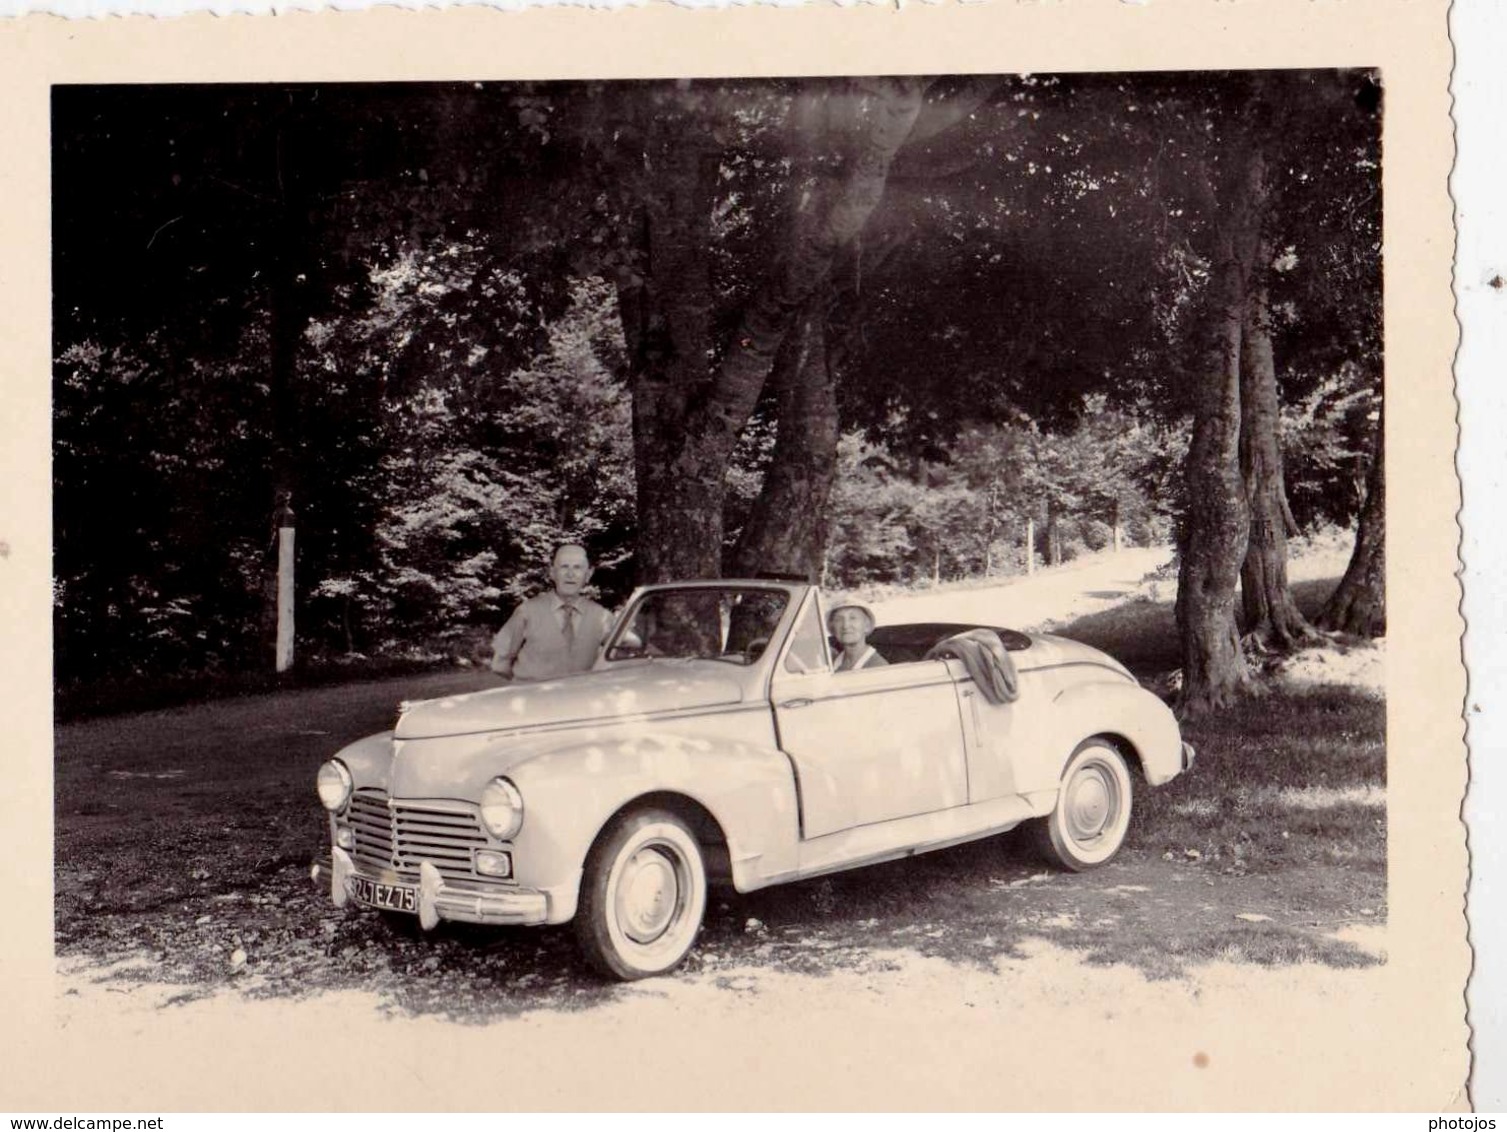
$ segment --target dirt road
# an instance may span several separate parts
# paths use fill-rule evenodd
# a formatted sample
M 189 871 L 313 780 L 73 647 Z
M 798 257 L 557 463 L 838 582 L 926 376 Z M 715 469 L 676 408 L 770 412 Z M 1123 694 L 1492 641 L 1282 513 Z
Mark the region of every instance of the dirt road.
M 1055 624 L 1108 609 L 1146 591 L 1145 577 L 1172 559 L 1170 547 L 1128 548 L 1118 553 L 1104 553 L 986 587 L 949 588 L 877 601 L 871 604 L 880 623 L 915 621 L 950 621 L 997 625 L 1025 630 L 1048 628 Z
M 861 965 L 814 976 L 759 963 L 638 984 L 589 1009 L 551 1007 L 475 1026 L 395 1009 L 388 995 L 357 990 L 323 993 L 301 1000 L 255 998 L 254 987 L 184 1002 L 178 988 L 94 983 L 93 976 L 67 978 L 57 1014 L 61 1039 L 21 1058 L 30 1096 L 57 1098 L 52 1083 L 63 1077 L 72 1106 L 79 1110 L 381 1108 L 741 1110 L 794 1109 L 1250 1109 L 1395 1108 L 1415 1091 L 1382 1007 L 1387 967 L 1343 973 L 1309 965 L 1271 969 L 1224 963 L 1206 965 L 1184 979 L 1147 982 L 1135 969 L 1087 965 L 1076 955 L 1039 940 L 990 964 L 960 964 L 891 945 L 875 949 Z M 110 1072 L 66 1071 L 93 1062 Z

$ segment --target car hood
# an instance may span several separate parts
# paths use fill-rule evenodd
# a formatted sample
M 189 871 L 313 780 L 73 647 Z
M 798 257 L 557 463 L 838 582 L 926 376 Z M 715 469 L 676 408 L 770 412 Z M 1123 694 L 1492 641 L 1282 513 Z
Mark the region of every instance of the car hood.
M 394 738 L 406 740 L 523 729 L 738 704 L 744 697 L 739 681 L 719 671 L 722 661 L 656 661 L 626 662 L 619 668 L 590 672 L 550 681 L 511 684 L 481 692 L 404 704 Z

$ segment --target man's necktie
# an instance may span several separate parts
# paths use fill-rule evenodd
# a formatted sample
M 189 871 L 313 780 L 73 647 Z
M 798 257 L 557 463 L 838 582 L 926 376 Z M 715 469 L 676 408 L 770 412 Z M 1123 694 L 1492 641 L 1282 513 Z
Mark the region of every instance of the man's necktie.
M 564 619 L 562 632 L 568 650 L 573 649 L 575 642 L 575 623 L 577 612 L 576 604 L 566 600 L 561 607 Z

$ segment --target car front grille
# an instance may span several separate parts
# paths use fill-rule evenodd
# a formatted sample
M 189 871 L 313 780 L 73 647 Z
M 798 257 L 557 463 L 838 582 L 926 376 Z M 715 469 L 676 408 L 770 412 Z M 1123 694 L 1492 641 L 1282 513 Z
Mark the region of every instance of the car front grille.
M 489 843 L 476 814 L 468 810 L 391 802 L 383 791 L 362 789 L 350 800 L 348 817 L 355 839 L 352 855 L 357 862 L 376 869 L 395 869 L 405 879 L 416 880 L 420 862 L 428 860 L 444 877 L 451 880 L 477 880 L 472 867 L 472 850 Z

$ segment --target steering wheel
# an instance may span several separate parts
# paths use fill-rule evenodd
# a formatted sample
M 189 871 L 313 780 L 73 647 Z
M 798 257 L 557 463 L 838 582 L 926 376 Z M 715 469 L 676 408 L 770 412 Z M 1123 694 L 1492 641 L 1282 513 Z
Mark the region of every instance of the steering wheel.
M 758 660 L 767 648 L 770 642 L 769 637 L 760 637 L 751 641 L 742 652 L 746 663 L 752 664 Z

